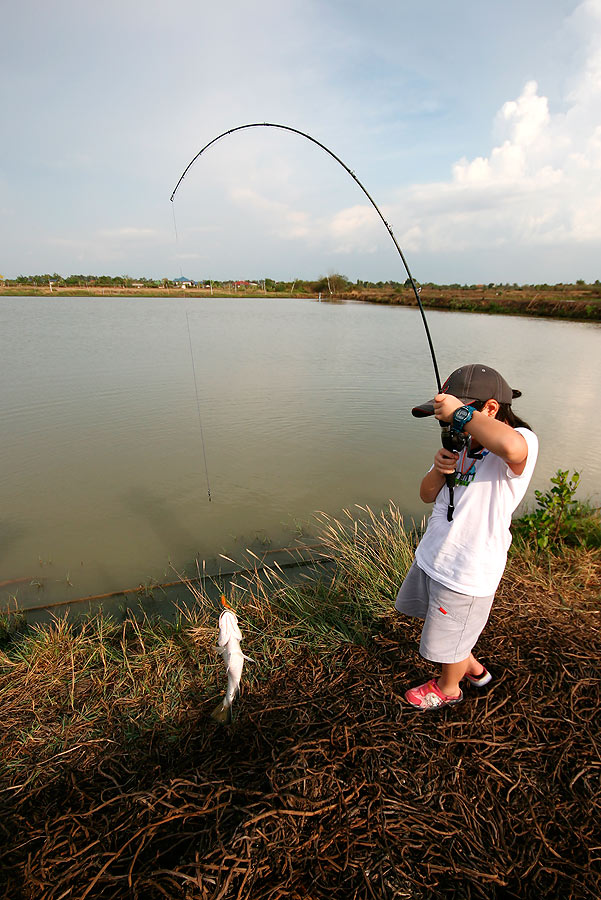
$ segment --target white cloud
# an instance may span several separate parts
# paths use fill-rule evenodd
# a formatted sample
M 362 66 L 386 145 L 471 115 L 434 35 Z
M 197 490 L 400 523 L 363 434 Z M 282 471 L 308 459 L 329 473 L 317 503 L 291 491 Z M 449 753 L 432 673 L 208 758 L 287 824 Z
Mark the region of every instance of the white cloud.
M 252 210 L 256 214 L 265 215 L 273 223 L 273 227 L 280 238 L 289 239 L 308 238 L 311 233 L 311 226 L 309 214 L 305 211 L 297 209 L 293 209 L 291 205 L 280 201 L 273 200 L 251 188 L 243 187 L 237 187 L 230 190 L 230 198 L 240 205 Z
M 88 232 L 84 231 L 76 236 L 53 235 L 47 237 L 45 243 L 50 247 L 71 255 L 76 260 L 85 260 L 94 263 L 102 262 L 107 259 L 113 262 L 127 260 L 133 249 L 137 250 L 152 246 L 161 246 L 165 244 L 167 238 L 166 234 L 157 229 L 128 226 L 123 227 L 100 229 Z
M 425 183 L 399 192 L 397 201 L 383 210 L 402 246 L 413 252 L 436 253 L 516 244 L 534 247 L 601 243 L 601 0 L 587 0 L 578 7 L 568 24 L 579 33 L 583 47 L 583 62 L 579 73 L 567 92 L 564 109 L 554 112 L 535 80 L 527 81 L 517 99 L 505 101 L 494 120 L 495 146 L 485 155 L 460 159 L 453 165 L 449 181 Z M 380 224 L 367 204 L 343 209 L 330 218 L 325 229 L 328 239 L 337 245 L 343 236 L 346 249 L 363 248 L 375 240 Z
M 354 252 L 359 242 L 364 253 L 374 253 L 377 248 L 374 232 L 374 226 L 377 222 L 377 215 L 371 206 L 355 205 L 336 213 L 329 222 L 328 227 L 329 233 L 335 244 L 335 252 L 348 253 Z
M 102 229 L 97 234 L 102 238 L 125 240 L 153 240 L 164 237 L 155 229 L 126 226 L 112 229 Z

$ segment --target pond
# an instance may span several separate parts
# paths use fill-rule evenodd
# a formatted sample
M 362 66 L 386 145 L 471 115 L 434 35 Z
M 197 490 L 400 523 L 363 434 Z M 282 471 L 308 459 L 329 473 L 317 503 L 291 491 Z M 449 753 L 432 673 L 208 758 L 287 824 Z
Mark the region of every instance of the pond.
M 440 443 L 439 427 L 430 419 L 413 419 L 410 407 L 434 396 L 436 383 L 421 319 L 416 309 L 295 299 L 5 298 L 0 298 L 2 395 L 0 581 L 0 601 L 27 607 L 177 578 L 173 570 L 190 569 L 196 559 L 207 560 L 207 568 L 227 567 L 220 554 L 239 560 L 248 546 L 258 553 L 314 539 L 316 510 L 336 516 L 356 504 L 378 510 L 393 500 L 410 520 L 420 521 L 429 510 L 418 499 L 418 484 Z M 524 394 L 514 408 L 539 434 L 542 450 L 527 501 L 532 506 L 534 488 L 545 488 L 558 467 L 580 470 L 583 496 L 598 500 L 601 489 L 601 421 L 594 402 L 601 382 L 601 329 L 600 325 L 431 311 L 427 314 L 442 378 L 463 362 L 480 361 L 499 369 Z

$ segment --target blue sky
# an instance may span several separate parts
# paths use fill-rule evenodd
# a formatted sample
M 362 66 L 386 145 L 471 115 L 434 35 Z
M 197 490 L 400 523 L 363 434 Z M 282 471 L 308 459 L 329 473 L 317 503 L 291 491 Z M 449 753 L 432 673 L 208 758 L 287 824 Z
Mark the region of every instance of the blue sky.
M 275 121 L 308 132 L 329 147 L 353 169 L 385 213 L 418 280 L 444 282 L 551 282 L 601 278 L 601 0 L 557 0 L 407 3 L 402 0 L 262 0 L 217 4 L 187 0 L 108 0 L 92 5 L 76 0 L 4 0 L 0 72 L 0 274 L 6 277 L 39 272 L 119 274 L 203 278 L 315 277 L 334 272 L 371 280 L 404 279 L 402 264 L 382 224 L 350 177 L 320 149 L 296 136 L 263 128 L 240 133 L 218 142 L 191 170 L 175 197 L 176 241 L 169 197 L 184 167 L 202 146 L 222 131 L 249 122 Z

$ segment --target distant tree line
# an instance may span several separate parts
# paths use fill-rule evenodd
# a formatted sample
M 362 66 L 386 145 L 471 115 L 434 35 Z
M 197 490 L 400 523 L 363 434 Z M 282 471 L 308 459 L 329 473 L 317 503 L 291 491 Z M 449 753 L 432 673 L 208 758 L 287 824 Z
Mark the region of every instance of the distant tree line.
M 63 276 L 56 272 L 37 275 L 20 275 L 16 278 L 0 280 L 0 284 L 8 286 L 57 287 L 91 287 L 172 289 L 180 287 L 184 283 L 201 288 L 212 288 L 216 290 L 249 291 L 261 290 L 267 293 L 299 293 L 333 295 L 372 289 L 383 289 L 400 292 L 411 287 L 410 280 L 398 281 L 371 281 L 359 279 L 354 282 L 339 272 L 321 276 L 314 280 L 299 278 L 286 281 L 267 278 L 240 280 L 229 279 L 223 280 L 209 279 L 187 280 L 182 277 L 153 279 L 144 277 L 134 278 L 128 275 L 89 275 L 75 274 Z M 443 285 L 432 282 L 422 282 L 421 287 L 431 290 L 446 288 L 458 290 L 522 290 L 559 291 L 573 285 L 566 283 L 546 284 L 525 284 L 509 283 L 465 284 L 455 283 Z M 578 287 L 601 287 L 599 279 L 592 283 L 579 279 L 574 283 Z
M 134 278 L 124 275 L 117 276 L 72 274 L 68 276 L 63 276 L 56 272 L 51 274 L 35 275 L 20 275 L 14 279 L 5 279 L 4 284 L 9 285 L 20 285 L 43 286 L 51 285 L 70 287 L 95 286 L 118 287 L 131 287 L 135 284 L 142 284 L 149 287 L 158 287 L 162 285 L 163 280 L 144 278 Z

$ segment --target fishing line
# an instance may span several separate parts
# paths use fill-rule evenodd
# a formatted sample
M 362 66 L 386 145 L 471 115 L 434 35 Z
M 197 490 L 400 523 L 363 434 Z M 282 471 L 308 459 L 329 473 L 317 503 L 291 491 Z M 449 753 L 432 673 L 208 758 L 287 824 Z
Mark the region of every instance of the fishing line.
M 409 269 L 406 259 L 390 225 L 386 220 L 375 202 L 364 186 L 353 171 L 332 151 L 322 143 L 308 134 L 289 126 L 279 124 L 262 122 L 264 123 L 253 123 L 235 127 L 224 132 L 213 139 L 200 150 L 190 162 L 181 175 L 173 191 L 170 199 L 173 204 L 175 195 L 181 183 L 189 170 L 200 156 L 210 147 L 218 141 L 229 135 L 242 130 L 260 127 L 275 128 L 294 133 L 307 139 L 321 148 L 340 164 L 359 186 L 377 213 L 387 230 L 400 256 L 414 293 L 423 322 L 434 369 L 438 392 L 441 393 L 441 383 L 437 361 L 424 309 L 419 296 L 420 292 Z
M 183 279 L 183 272 L 181 262 L 179 255 L 179 243 L 178 232 L 176 222 L 175 210 L 175 206 L 173 203 L 172 205 L 173 221 L 174 227 L 176 246 L 176 254 L 179 261 L 180 274 Z
M 251 123 L 235 127 L 220 134 L 200 149 L 184 170 L 177 183 L 170 198 L 172 205 L 179 187 L 188 172 L 193 165 L 206 150 L 221 139 L 236 132 L 256 127 L 274 128 L 290 132 L 305 138 L 322 149 L 338 163 L 353 178 L 373 207 L 387 230 L 402 261 L 416 299 L 425 331 L 434 370 L 437 388 L 437 393 L 442 393 L 442 389 L 438 366 L 433 344 L 423 306 L 420 297 L 420 290 L 417 286 L 409 268 L 406 259 L 390 225 L 386 220 L 372 197 L 354 172 L 331 150 L 321 142 L 303 131 L 282 124 L 262 122 L 263 123 Z M 450 495 L 447 515 L 448 521 L 452 520 L 454 508 L 454 497 L 455 475 L 446 475 L 445 479 Z M 450 450 L 453 437 L 450 424 L 440 421 L 441 433 L 443 446 Z
M 200 403 L 195 366 L 188 312 L 188 311 L 186 311 L 186 317 L 192 366 L 196 397 L 199 427 L 200 431 L 205 471 L 208 497 L 209 502 L 211 502 L 211 493 L 208 470 L 205 445 L 202 421 Z

